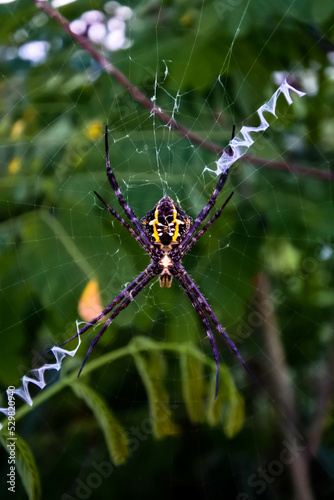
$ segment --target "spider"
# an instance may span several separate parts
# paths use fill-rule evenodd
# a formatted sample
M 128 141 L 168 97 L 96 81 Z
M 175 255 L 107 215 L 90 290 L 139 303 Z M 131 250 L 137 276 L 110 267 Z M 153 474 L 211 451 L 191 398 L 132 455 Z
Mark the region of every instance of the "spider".
M 203 324 L 211 344 L 216 365 L 216 398 L 218 393 L 219 373 L 219 357 L 217 348 L 210 325 L 210 320 L 222 335 L 229 346 L 249 373 L 253 376 L 234 343 L 228 336 L 211 307 L 181 263 L 182 258 L 220 216 L 224 208 L 232 196 L 232 192 L 221 207 L 201 229 L 197 231 L 213 206 L 228 177 L 228 171 L 220 175 L 218 182 L 207 204 L 201 211 L 194 222 L 170 197 L 165 196 L 142 218 L 140 222 L 122 194 L 110 165 L 108 139 L 108 125 L 105 129 L 106 172 L 110 184 L 117 198 L 127 217 L 132 224 L 131 226 L 94 191 L 94 193 L 110 212 L 129 232 L 150 257 L 151 261 L 145 270 L 119 293 L 101 313 L 82 328 L 72 337 L 58 346 L 61 347 L 85 332 L 110 313 L 109 317 L 92 341 L 78 373 L 78 378 L 84 366 L 93 349 L 103 334 L 120 312 L 126 308 L 154 277 L 159 276 L 160 287 L 171 287 L 173 277 L 177 280 L 185 292 L 199 316 Z

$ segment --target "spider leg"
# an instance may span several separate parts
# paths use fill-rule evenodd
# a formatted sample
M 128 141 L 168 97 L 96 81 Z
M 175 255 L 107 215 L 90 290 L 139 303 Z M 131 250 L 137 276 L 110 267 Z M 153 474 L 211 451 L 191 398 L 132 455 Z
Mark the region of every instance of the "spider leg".
M 194 223 L 187 234 L 184 239 L 179 246 L 180 249 L 183 253 L 184 247 L 188 247 L 187 246 L 190 241 L 200 225 L 206 217 L 211 209 L 215 203 L 218 196 L 220 192 L 224 186 L 227 180 L 229 171 L 220 175 L 217 185 L 212 195 L 207 204 L 201 211 Z
M 213 352 L 214 357 L 216 364 L 216 382 L 215 399 L 217 398 L 219 385 L 219 356 L 218 351 L 211 328 L 207 317 L 203 308 L 198 300 L 196 296 L 186 282 L 182 278 L 178 277 L 177 278 L 184 290 L 191 302 L 196 311 L 200 317 L 203 323 L 208 337 L 210 341 Z
M 108 135 L 108 127 L 106 124 L 105 131 L 105 139 L 106 161 L 106 168 L 108 180 L 118 199 L 119 203 L 123 209 L 128 218 L 133 224 L 137 230 L 145 246 L 146 252 L 151 248 L 151 244 L 149 240 L 143 230 L 141 226 L 139 221 L 131 208 L 127 203 L 121 192 L 114 174 L 112 170 L 111 170 L 109 154 Z
M 81 335 L 97 323 L 101 319 L 107 315 L 113 308 L 123 300 L 128 297 L 132 294 L 134 289 L 142 284 L 142 282 L 147 280 L 148 275 L 152 279 L 157 273 L 153 270 L 153 266 L 151 263 L 144 271 L 123 290 L 100 314 L 88 323 L 69 339 L 57 346 L 61 347 Z
M 222 206 L 214 215 L 204 227 L 190 240 L 186 246 L 187 247 L 183 247 L 182 254 L 183 256 L 193 245 L 193 244 L 197 242 L 209 228 L 215 220 L 219 219 L 218 218 L 221 214 L 223 210 L 232 197 L 234 193 L 233 191 L 226 200 Z
M 255 381 L 257 380 L 240 354 L 236 346 L 225 331 L 219 322 L 216 316 L 211 307 L 199 289 L 184 268 L 180 265 L 174 267 L 174 275 L 178 280 L 181 285 L 184 289 L 190 299 L 189 292 L 201 306 L 204 311 L 210 318 L 229 346 L 245 368 Z M 194 304 L 192 300 L 193 306 Z
M 183 253 L 183 248 L 187 245 L 192 238 L 195 233 L 200 225 L 204 220 L 215 203 L 217 198 L 219 194 L 223 188 L 227 180 L 229 174 L 229 170 L 222 173 L 219 178 L 218 182 L 215 189 L 210 198 L 207 204 L 201 211 L 187 234 L 182 242 L 179 247 Z M 233 125 L 232 138 L 233 139 L 235 131 L 235 127 Z
M 146 275 L 131 291 L 124 299 L 122 303 L 114 310 L 92 341 L 85 357 L 78 373 L 78 378 L 86 362 L 94 347 L 97 343 L 103 334 L 120 312 L 125 309 L 144 288 L 157 274 L 152 270 L 151 272 L 146 274 Z
M 134 230 L 116 211 L 111 208 L 107 202 L 95 191 L 94 192 L 94 193 L 97 197 L 106 207 L 111 214 L 112 215 L 128 230 L 132 237 L 134 237 L 142 247 L 146 250 L 147 250 L 147 248 L 141 237 Z

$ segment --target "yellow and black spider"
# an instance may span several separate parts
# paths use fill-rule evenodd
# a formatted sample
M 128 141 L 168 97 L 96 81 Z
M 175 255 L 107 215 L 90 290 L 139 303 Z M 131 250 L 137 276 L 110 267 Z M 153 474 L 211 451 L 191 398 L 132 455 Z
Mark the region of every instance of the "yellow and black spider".
M 210 320 L 223 336 L 227 343 L 247 370 L 251 373 L 235 345 L 224 330 L 206 299 L 191 278 L 181 263 L 182 258 L 207 230 L 220 215 L 233 194 L 229 196 L 222 206 L 202 229 L 196 232 L 213 206 L 228 177 L 228 171 L 221 174 L 216 187 L 207 204 L 201 211 L 193 224 L 191 219 L 170 197 L 165 196 L 139 221 L 135 214 L 122 195 L 114 174 L 110 166 L 108 140 L 108 126 L 105 131 L 106 167 L 108 180 L 117 197 L 120 204 L 133 227 L 131 226 L 94 191 L 96 195 L 114 217 L 128 230 L 150 257 L 151 261 L 147 268 L 135 279 L 95 318 L 88 323 L 73 336 L 58 347 L 61 347 L 85 332 L 103 318 L 111 313 L 103 326 L 94 338 L 84 359 L 78 374 L 79 376 L 93 348 L 106 330 L 121 311 L 126 308 L 154 277 L 159 276 L 160 286 L 171 287 L 173 276 L 177 279 L 187 295 L 202 321 L 211 344 L 216 364 L 216 397 L 218 391 L 219 369 L 219 355 L 210 325 Z

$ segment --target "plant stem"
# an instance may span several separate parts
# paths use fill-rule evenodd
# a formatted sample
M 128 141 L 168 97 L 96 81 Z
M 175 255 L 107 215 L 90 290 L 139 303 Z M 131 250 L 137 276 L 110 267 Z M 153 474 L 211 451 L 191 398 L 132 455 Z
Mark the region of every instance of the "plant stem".
M 294 459 L 288 464 L 290 471 L 296 500 L 314 500 L 310 483 L 309 476 L 307 454 L 307 448 L 298 430 L 298 421 L 295 396 L 292 379 L 286 362 L 285 355 L 275 314 L 268 277 L 264 274 L 261 274 L 256 277 L 256 301 L 261 320 L 261 330 L 265 345 L 265 352 L 267 356 L 268 364 L 267 374 L 271 387 L 271 392 L 281 416 L 280 423 L 282 434 L 288 444 L 296 443 L 299 451 L 295 454 Z
M 144 337 L 137 337 L 127 346 L 100 356 L 86 365 L 84 375 L 87 375 L 105 364 L 109 363 L 127 356 L 132 356 L 139 352 L 148 350 L 161 351 L 168 351 L 176 353 L 184 352 L 188 353 L 210 367 L 215 370 L 216 366 L 213 360 L 205 355 L 192 344 L 182 344 L 174 342 L 164 343 L 158 343 Z M 77 371 L 75 370 L 69 375 L 64 376 L 56 383 L 46 390 L 42 392 L 34 398 L 33 403 L 34 409 L 66 387 L 76 382 L 77 378 Z M 27 403 L 16 411 L 16 421 L 23 417 L 30 412 L 32 408 Z M 6 419 L 2 423 L 4 429 L 6 425 Z

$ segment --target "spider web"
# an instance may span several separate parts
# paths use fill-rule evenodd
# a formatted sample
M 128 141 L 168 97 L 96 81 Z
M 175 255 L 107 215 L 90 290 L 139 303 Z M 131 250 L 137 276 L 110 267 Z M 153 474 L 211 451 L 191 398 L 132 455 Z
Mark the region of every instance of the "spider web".
M 43 62 L 21 62 L 31 66 L 29 76 L 13 80 L 5 74 L 4 130 L 12 137 L 2 136 L 1 163 L 4 179 L 2 240 L 4 244 L 2 291 L 4 353 L 2 357 L 2 381 L 4 390 L 32 368 L 40 366 L 40 354 L 75 333 L 80 297 L 91 279 L 97 282 L 102 304 L 106 305 L 149 264 L 147 256 L 92 195 L 94 189 L 118 212 L 122 212 L 106 179 L 102 131 L 105 123 L 109 123 L 111 163 L 124 196 L 140 219 L 162 196 L 169 195 L 194 219 L 206 203 L 216 184 L 217 155 L 184 137 L 146 110 L 71 41 L 67 40 L 67 52 L 60 63 L 46 55 Z M 249 306 L 254 298 L 254 278 L 263 271 L 272 277 L 281 331 L 296 334 L 286 343 L 286 355 L 293 366 L 295 358 L 302 374 L 305 364 L 313 359 L 309 345 L 298 346 L 304 332 L 319 331 L 326 346 L 329 316 L 322 321 L 319 316 L 331 302 L 330 281 L 323 279 L 324 266 L 331 258 L 331 185 L 300 174 L 289 165 L 300 162 L 327 171 L 332 144 L 330 119 L 323 123 L 323 141 L 311 137 L 305 125 L 306 110 L 293 95 L 294 103 L 290 109 L 282 96 L 278 101 L 276 121 L 266 114 L 270 127 L 254 144 L 249 154 L 278 161 L 289 167 L 283 172 L 242 162 L 231 167 L 231 176 L 216 206 L 220 206 L 233 189 L 236 193 L 220 218 L 185 258 L 183 263 L 248 363 L 270 358 L 258 330 L 256 308 Z M 277 9 L 275 19 L 252 60 L 246 65 L 239 54 L 249 55 L 244 37 L 253 20 L 255 33 L 262 28 L 254 2 L 206 1 L 184 7 L 169 22 L 180 20 L 174 43 L 167 44 L 165 9 L 159 2 L 150 10 L 133 8 L 125 22 L 126 32 L 123 48 L 105 53 L 147 97 L 177 121 L 208 142 L 227 147 L 234 123 L 238 133 L 243 125 L 259 126 L 256 110 L 268 100 L 286 75 L 311 96 L 320 92 L 317 80 L 320 70 L 309 62 L 317 49 L 316 41 L 304 59 L 287 56 L 285 65 L 279 62 L 275 51 L 279 36 L 292 19 L 301 17 L 299 2 L 289 2 L 285 11 Z M 117 319 L 102 338 L 91 358 L 124 346 L 139 335 L 159 341 L 195 344 L 205 354 L 213 356 L 202 325 L 180 287 L 174 281 L 171 289 L 161 289 L 155 279 Z M 91 383 L 123 412 L 123 420 L 130 429 L 133 415 L 147 398 L 133 363 L 129 358 L 105 365 L 91 379 Z M 13 47 L 36 40 L 46 25 L 42 13 L 36 16 L 28 2 L 5 6 L 13 21 L 10 40 Z M 202 41 L 215 16 L 230 34 L 221 55 L 210 46 L 211 58 L 219 58 L 219 64 L 211 64 Z M 259 398 L 246 421 L 254 438 L 253 453 L 261 455 L 263 447 L 257 440 L 258 425 L 253 420 L 254 414 L 263 424 L 271 413 L 271 405 Z M 243 373 L 236 360 L 215 332 L 222 361 L 232 368 L 238 387 L 246 392 L 253 383 Z M 212 431 L 185 429 L 185 447 L 194 438 L 197 458 L 204 454 Z M 163 377 L 171 392 L 177 398 L 181 379 L 172 356 L 168 357 L 169 368 Z M 109 20 L 116 18 L 114 2 L 83 2 L 79 20 L 91 9 L 100 9 Z M 73 359 L 66 361 L 65 373 L 78 367 L 96 331 L 85 334 L 81 348 Z M 138 48 L 138 39 L 145 42 L 144 21 L 153 26 L 154 38 L 143 58 Z M 309 316 L 298 295 L 309 286 L 319 293 L 308 296 L 306 304 L 318 305 Z M 205 473 L 198 482 L 207 493 L 214 488 L 213 476 Z M 143 481 L 151 467 L 143 463 L 134 477 L 136 484 Z M 233 464 L 236 459 L 232 445 L 218 439 Z M 190 27 L 185 46 L 178 46 L 178 31 Z M 70 456 L 77 437 L 75 432 L 63 450 Z M 144 438 L 137 453 L 137 462 L 149 448 Z M 169 459 L 170 484 L 176 471 L 176 459 Z M 323 63 L 332 86 L 332 62 Z M 69 404 L 66 392 L 58 394 L 59 405 Z M 307 397 L 305 385 L 297 380 L 294 387 Z M 313 152 L 312 163 L 304 160 L 310 144 Z M 40 75 L 42 71 L 50 75 L 46 87 Z M 174 457 L 173 443 L 163 449 Z M 50 414 L 40 417 L 50 427 Z M 93 459 L 87 454 L 87 475 Z M 264 65 L 269 56 L 278 63 Z M 53 27 L 54 44 L 59 35 Z M 77 72 L 70 77 L 68 67 Z M 205 53 L 198 59 L 198 49 Z

